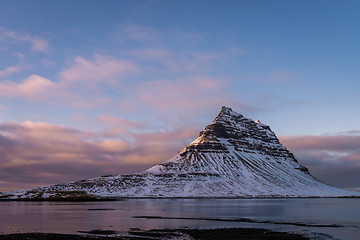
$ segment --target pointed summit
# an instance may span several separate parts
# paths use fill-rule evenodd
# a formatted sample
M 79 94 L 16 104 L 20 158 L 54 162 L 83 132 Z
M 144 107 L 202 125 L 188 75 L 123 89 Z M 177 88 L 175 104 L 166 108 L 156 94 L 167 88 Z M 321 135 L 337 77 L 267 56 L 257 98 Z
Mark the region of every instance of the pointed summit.
M 219 115 L 224 114 L 231 115 L 231 113 L 234 113 L 232 109 L 232 108 L 224 106 L 222 106 L 221 113 L 220 111 Z
M 242 148 L 248 151 L 252 151 L 256 150 L 267 154 L 271 152 L 274 154 L 281 152 L 289 157 L 293 158 L 293 156 L 279 141 L 274 132 L 271 131 L 270 127 L 257 121 L 247 118 L 240 114 L 235 112 L 230 108 L 224 106 L 219 114 L 212 123 L 207 126 L 200 134 L 200 140 L 197 142 L 206 142 L 210 141 L 215 142 L 221 142 L 220 139 L 225 139 L 229 141 L 238 149 Z
M 308 173 L 308 169 L 298 163 L 293 154 L 282 145 L 270 127 L 258 121 L 254 121 L 224 106 L 218 116 L 200 133 L 198 138 L 181 150 L 174 157 L 143 172 L 136 174 L 102 177 L 65 184 L 0 194 L 0 198 L 7 199 L 36 199 L 40 200 L 78 198 L 88 197 L 101 199 L 105 198 L 140 197 L 319 197 L 360 196 L 360 193 L 348 191 L 336 188 L 319 181 Z
M 224 106 L 223 106 L 220 112 L 217 117 L 216 117 L 214 121 L 216 121 L 218 119 L 228 118 L 235 117 L 243 117 L 242 115 L 238 113 L 233 111 L 232 108 Z
M 223 138 L 232 137 L 234 128 L 238 128 L 235 130 L 239 130 L 239 125 L 237 124 L 241 122 L 246 119 L 240 114 L 233 112 L 231 108 L 223 106 L 220 113 L 218 115 L 211 124 L 206 127 L 205 130 L 200 133 L 200 137 L 202 135 L 205 137 L 214 137 Z

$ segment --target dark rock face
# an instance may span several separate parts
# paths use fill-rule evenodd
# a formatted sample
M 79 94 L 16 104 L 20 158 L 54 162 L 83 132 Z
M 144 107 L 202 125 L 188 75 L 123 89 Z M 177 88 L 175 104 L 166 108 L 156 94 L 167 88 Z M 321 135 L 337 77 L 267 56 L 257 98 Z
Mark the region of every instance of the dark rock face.
M 0 198 L 13 199 L 32 199 L 36 198 L 51 199 L 55 197 L 68 198 L 75 198 L 79 195 L 103 198 L 136 197 L 294 197 L 333 196 L 359 196 L 360 194 L 332 187 L 321 182 L 310 175 L 307 168 L 299 164 L 292 153 L 281 144 L 276 136 L 268 126 L 258 121 L 254 121 L 234 112 L 231 108 L 223 107 L 218 116 L 200 134 L 198 138 L 181 150 L 171 159 L 140 173 L 127 175 L 107 176 L 65 184 L 46 187 L 24 191 L 11 192 L 0 195 Z
M 234 146 L 236 150 L 248 152 L 258 152 L 272 156 L 282 156 L 290 158 L 296 162 L 296 160 L 291 152 L 288 151 L 279 141 L 275 134 L 271 131 L 270 127 L 257 121 L 253 121 L 250 119 L 244 117 L 240 114 L 233 112 L 231 108 L 223 107 L 220 113 L 211 124 L 206 127 L 204 131 L 201 132 L 199 136 L 202 140 L 201 142 L 196 145 L 191 145 L 187 146 L 187 150 L 191 151 L 192 149 L 203 150 L 207 149 L 212 151 L 217 150 L 221 150 L 226 151 L 228 148 L 219 142 L 219 139 L 225 139 Z

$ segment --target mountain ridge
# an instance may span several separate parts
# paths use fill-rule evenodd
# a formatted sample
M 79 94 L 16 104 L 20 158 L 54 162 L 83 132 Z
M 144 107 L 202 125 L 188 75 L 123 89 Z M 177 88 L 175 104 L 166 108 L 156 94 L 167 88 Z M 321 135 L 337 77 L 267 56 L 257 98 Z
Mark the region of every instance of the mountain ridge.
M 326 184 L 313 177 L 305 166 L 300 165 L 294 156 L 287 148 L 283 146 L 269 126 L 258 121 L 254 121 L 224 106 L 216 118 L 200 132 L 199 137 L 179 151 L 174 157 L 139 173 L 95 178 L 91 179 L 27 190 L 4 193 L 0 198 L 5 199 L 40 199 L 49 200 L 53 199 L 86 198 L 105 199 L 103 198 L 142 197 L 347 197 L 360 196 L 360 193 L 339 189 Z

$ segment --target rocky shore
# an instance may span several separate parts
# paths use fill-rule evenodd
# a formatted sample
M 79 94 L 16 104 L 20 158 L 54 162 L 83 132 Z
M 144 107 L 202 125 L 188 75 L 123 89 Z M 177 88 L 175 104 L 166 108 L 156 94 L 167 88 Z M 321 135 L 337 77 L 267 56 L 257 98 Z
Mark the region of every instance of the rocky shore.
M 118 232 L 111 230 L 94 230 L 86 232 L 84 231 L 79 231 L 79 234 L 36 233 L 17 233 L 4 235 L 0 235 L 0 240 L 77 240 L 129 240 L 152 239 L 160 240 L 167 239 L 212 240 L 251 240 L 271 240 L 275 239 L 280 240 L 309 240 L 309 237 L 295 233 L 277 232 L 272 230 L 251 228 L 222 228 L 218 229 L 153 229 L 149 230 L 139 229 L 132 229 L 127 232 Z

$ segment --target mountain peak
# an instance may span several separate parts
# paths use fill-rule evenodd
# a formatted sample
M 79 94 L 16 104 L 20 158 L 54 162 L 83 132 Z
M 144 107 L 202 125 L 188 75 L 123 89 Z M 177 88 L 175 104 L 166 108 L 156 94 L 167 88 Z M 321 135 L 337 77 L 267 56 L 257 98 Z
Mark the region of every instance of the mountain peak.
M 246 140 L 246 138 L 254 138 L 258 140 L 261 134 L 263 139 L 270 138 L 276 142 L 277 138 L 275 135 L 267 125 L 260 123 L 260 121 L 253 121 L 252 119 L 244 117 L 244 116 L 234 111 L 230 107 L 223 106 L 220 112 L 217 116 L 212 123 L 205 127 L 204 131 L 200 132 L 199 136 L 208 140 L 227 139 L 239 139 Z
M 239 116 L 243 117 L 242 115 L 232 110 L 232 108 L 224 106 L 223 106 L 220 112 L 216 118 L 215 119 L 215 120 L 219 118 L 220 117 L 226 117 L 224 116 L 230 117 L 234 117 Z
M 229 113 L 233 112 L 232 108 L 226 106 L 222 106 L 222 108 L 220 114 L 222 113 L 231 114 Z
M 199 151 L 216 152 L 226 150 L 226 151 L 235 150 L 243 152 L 266 155 L 270 155 L 274 157 L 279 156 L 285 157 L 292 161 L 296 162 L 296 160 L 291 152 L 288 151 L 279 141 L 275 134 L 270 128 L 270 127 L 258 121 L 254 121 L 232 110 L 231 108 L 223 106 L 220 112 L 213 122 L 206 126 L 204 130 L 200 132 L 199 137 L 187 146 L 178 152 L 183 156 L 190 154 L 195 150 Z

